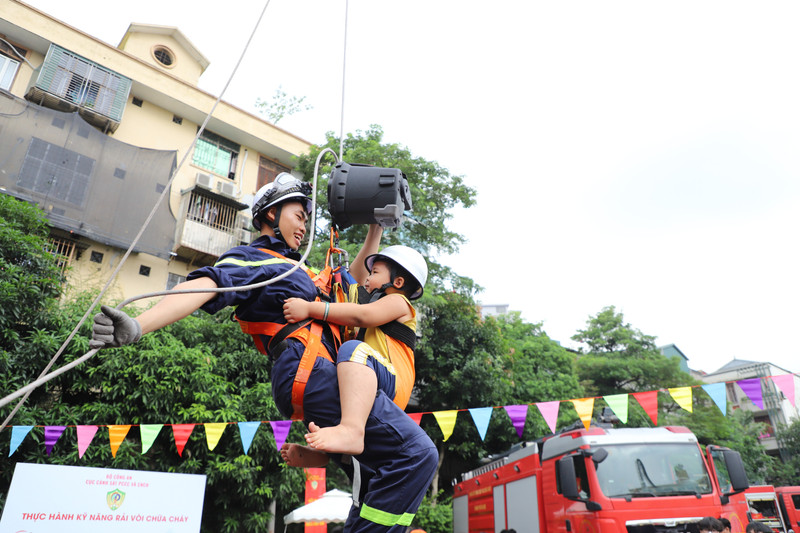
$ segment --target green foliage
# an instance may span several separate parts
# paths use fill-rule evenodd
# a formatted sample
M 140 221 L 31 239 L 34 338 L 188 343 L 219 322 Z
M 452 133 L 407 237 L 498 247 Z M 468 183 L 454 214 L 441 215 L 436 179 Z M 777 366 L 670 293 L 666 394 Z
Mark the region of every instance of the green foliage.
M 414 526 L 422 529 L 428 533 L 449 533 L 453 531 L 453 520 L 452 497 L 442 498 L 443 493 L 441 491 L 436 498 L 426 495 L 414 519 Z
M 314 108 L 309 104 L 304 104 L 306 97 L 302 97 L 290 96 L 279 86 L 271 101 L 265 101 L 258 97 L 255 106 L 257 111 L 268 118 L 273 124 L 277 124 L 282 118 L 295 114 L 299 112 L 309 110 Z

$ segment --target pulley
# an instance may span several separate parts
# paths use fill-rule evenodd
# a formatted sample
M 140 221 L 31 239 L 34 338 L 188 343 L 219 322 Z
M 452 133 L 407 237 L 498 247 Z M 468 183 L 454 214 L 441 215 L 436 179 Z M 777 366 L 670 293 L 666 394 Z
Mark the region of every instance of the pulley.
M 334 224 L 343 229 L 355 224 L 379 224 L 383 227 L 397 227 L 401 224 L 404 211 L 411 210 L 412 204 L 407 178 L 400 169 L 375 167 L 370 165 L 340 162 L 334 166 L 328 185 L 328 208 Z

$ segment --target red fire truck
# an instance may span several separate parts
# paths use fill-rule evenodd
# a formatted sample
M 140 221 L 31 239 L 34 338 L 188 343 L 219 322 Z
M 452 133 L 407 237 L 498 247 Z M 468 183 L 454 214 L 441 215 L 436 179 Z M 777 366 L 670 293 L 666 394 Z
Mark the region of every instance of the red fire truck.
M 800 532 L 800 486 L 791 486 L 789 487 L 776 487 L 775 491 L 777 495 L 780 509 L 784 518 L 787 531 L 791 530 L 796 532 Z
M 706 516 L 720 517 L 731 496 L 747 489 L 748 484 L 741 457 L 733 450 L 712 446 L 703 453 L 695 436 L 685 427 L 627 428 L 610 428 L 593 427 L 573 430 L 520 446 L 504 457 L 463 475 L 454 488 L 454 533 L 481 533 L 511 531 L 520 533 L 697 533 L 696 522 Z M 743 532 L 743 524 L 732 529 L 733 533 Z M 721 492 L 719 479 L 724 479 Z

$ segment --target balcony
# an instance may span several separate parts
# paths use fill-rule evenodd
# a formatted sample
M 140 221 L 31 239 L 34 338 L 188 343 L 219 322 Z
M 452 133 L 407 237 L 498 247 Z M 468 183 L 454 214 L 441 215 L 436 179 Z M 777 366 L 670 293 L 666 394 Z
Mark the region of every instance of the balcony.
M 235 246 L 252 241 L 252 235 L 248 228 L 250 219 L 247 213 L 241 211 L 249 206 L 233 198 L 199 186 L 195 187 L 184 192 L 181 204 L 180 221 L 176 238 L 176 252 L 177 256 L 193 265 L 212 265 L 222 253 Z
M 31 83 L 24 98 L 40 105 L 61 111 L 72 112 L 76 111 L 89 123 L 105 132 L 114 132 L 119 126 L 131 87 L 131 80 L 119 74 L 51 43 L 44 61 L 34 72 Z

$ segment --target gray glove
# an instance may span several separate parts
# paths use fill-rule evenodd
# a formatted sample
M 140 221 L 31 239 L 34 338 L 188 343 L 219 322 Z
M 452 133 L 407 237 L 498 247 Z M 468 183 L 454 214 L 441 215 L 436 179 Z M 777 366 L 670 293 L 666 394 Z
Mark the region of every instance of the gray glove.
M 141 337 L 142 333 L 141 326 L 136 320 L 130 317 L 122 311 L 104 305 L 100 307 L 102 312 L 95 315 L 92 336 L 89 345 L 92 349 L 100 349 L 108 347 L 118 347 L 137 342 Z

